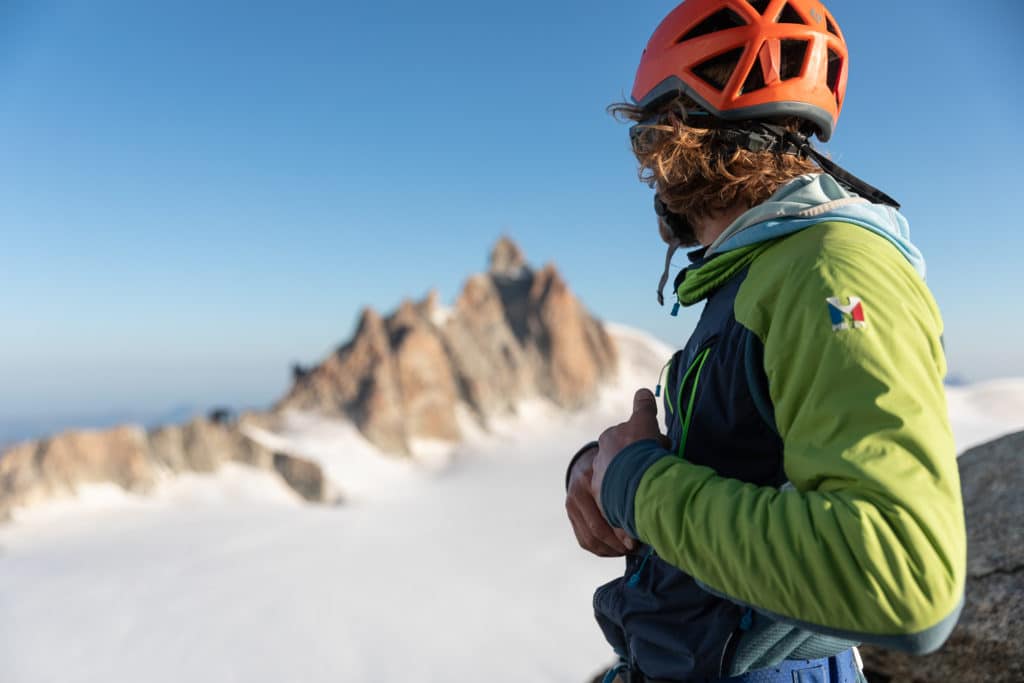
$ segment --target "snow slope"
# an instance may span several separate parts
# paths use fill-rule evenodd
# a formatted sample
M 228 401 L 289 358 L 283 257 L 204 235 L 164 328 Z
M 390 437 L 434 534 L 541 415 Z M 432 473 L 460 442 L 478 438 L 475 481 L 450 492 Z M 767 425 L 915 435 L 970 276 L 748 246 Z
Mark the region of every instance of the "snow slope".
M 959 453 L 1004 435 L 1024 430 L 1024 378 L 1011 378 L 958 387 L 947 387 L 947 398 L 950 416 Z
M 622 376 L 586 414 L 566 415 L 542 403 L 525 404 L 516 418 L 500 421 L 491 433 L 476 432 L 458 449 L 420 443 L 421 459 L 412 463 L 379 454 L 349 426 L 299 414 L 279 434 L 257 433 L 259 440 L 318 460 L 349 501 L 341 507 L 306 506 L 268 474 L 229 466 L 215 476 L 191 475 L 165 484 L 153 498 L 140 499 L 109 487 L 88 488 L 81 500 L 61 502 L 22 512 L 15 523 L 0 528 L 0 681 L 5 683 L 160 682 L 399 681 L 415 675 L 417 681 L 580 682 L 609 661 L 609 653 L 591 616 L 591 591 L 621 571 L 621 561 L 592 558 L 576 547 L 562 509 L 565 458 L 581 444 L 628 415 L 634 388 L 653 385 L 672 350 L 638 332 L 614 327 L 623 358 Z M 1024 426 L 1024 380 L 949 390 L 957 437 L 962 446 Z

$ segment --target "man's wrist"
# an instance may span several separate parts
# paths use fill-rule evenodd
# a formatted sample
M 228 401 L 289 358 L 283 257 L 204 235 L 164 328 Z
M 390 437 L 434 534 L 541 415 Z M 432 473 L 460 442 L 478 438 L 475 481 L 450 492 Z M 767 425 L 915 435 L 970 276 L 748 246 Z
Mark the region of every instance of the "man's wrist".
M 577 462 L 587 453 L 591 450 L 598 448 L 598 441 L 591 441 L 579 449 L 572 457 L 566 470 L 565 479 L 565 488 L 568 491 L 572 471 Z
M 672 457 L 671 452 L 665 449 L 657 439 L 646 439 L 626 446 L 610 463 L 601 485 L 600 497 L 602 510 L 609 524 L 614 527 L 622 528 L 635 538 L 639 538 L 635 521 L 634 502 L 637 490 L 645 472 L 651 465 L 665 457 Z

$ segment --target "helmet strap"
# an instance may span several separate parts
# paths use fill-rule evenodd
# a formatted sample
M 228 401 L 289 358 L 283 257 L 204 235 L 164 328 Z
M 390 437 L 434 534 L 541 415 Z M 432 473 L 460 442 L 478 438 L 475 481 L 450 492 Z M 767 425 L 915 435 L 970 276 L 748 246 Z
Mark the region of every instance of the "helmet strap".
M 736 128 L 723 126 L 716 129 L 718 139 L 732 149 L 743 149 L 754 152 L 772 152 L 797 156 L 804 156 L 799 145 L 778 134 L 773 125 L 770 129 L 766 124 L 760 124 L 766 126 L 762 129 L 754 128 Z
M 801 150 L 845 188 L 873 203 L 887 205 L 900 210 L 900 204 L 888 194 L 870 184 L 841 167 L 813 148 L 805 136 L 801 143 L 797 137 L 798 144 L 802 144 Z M 791 137 L 796 137 L 795 133 L 787 133 Z
M 755 152 L 770 151 L 785 154 L 792 154 L 805 158 L 810 158 L 820 167 L 846 189 L 874 203 L 887 205 L 899 210 L 900 204 L 886 193 L 849 172 L 815 149 L 807 136 L 770 123 L 757 122 L 748 128 L 735 128 L 727 127 L 722 129 L 721 138 L 728 144 Z
M 663 292 L 669 277 L 672 259 L 679 248 L 685 244 L 691 243 L 694 238 L 694 234 L 687 218 L 683 215 L 672 212 L 656 192 L 654 198 L 654 208 L 659 220 L 665 224 L 672 232 L 673 238 L 668 244 L 663 271 L 658 285 L 657 294 L 659 305 L 664 306 L 665 299 Z
M 664 306 L 665 297 L 664 296 L 664 290 L 670 275 L 672 258 L 681 246 L 680 240 L 677 237 L 668 244 L 663 271 L 659 281 L 657 292 L 657 298 L 660 306 Z

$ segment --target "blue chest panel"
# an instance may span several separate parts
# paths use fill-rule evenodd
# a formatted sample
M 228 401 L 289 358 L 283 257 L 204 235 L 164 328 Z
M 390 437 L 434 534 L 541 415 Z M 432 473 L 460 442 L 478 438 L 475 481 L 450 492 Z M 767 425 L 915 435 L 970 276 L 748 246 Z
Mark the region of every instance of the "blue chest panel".
M 733 309 L 736 295 L 746 275 L 744 270 L 714 293 L 707 301 L 699 322 L 686 346 L 676 356 L 670 368 L 665 397 L 666 422 L 675 452 L 693 463 L 711 467 L 720 475 L 762 485 L 780 486 L 786 479 L 782 467 L 783 444 L 773 427 L 767 383 L 763 370 L 761 341 L 755 335 L 735 320 Z M 684 422 L 688 412 L 690 416 L 685 445 L 681 443 Z

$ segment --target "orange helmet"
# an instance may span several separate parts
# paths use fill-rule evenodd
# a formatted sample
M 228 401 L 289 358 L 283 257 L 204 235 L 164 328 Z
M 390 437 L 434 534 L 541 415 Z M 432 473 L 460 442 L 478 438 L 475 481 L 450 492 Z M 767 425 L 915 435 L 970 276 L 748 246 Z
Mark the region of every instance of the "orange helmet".
M 674 9 L 657 28 L 642 55 L 632 94 L 633 100 L 643 109 L 654 108 L 664 101 L 685 93 L 716 118 L 731 121 L 793 116 L 813 123 L 822 142 L 830 139 L 843 104 L 848 74 L 848 50 L 842 34 L 827 9 L 818 0 L 687 0 Z

